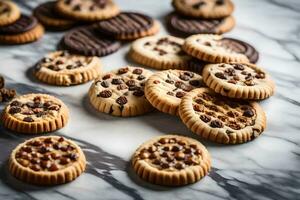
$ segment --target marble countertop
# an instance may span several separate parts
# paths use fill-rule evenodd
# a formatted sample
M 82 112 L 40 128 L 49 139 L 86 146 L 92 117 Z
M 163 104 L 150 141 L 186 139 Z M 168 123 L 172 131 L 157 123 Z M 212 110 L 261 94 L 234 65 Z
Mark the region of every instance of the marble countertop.
M 19 46 L 0 46 L 0 73 L 4 75 L 10 88 L 16 88 L 19 94 L 34 92 L 50 93 L 62 99 L 70 109 L 71 118 L 69 123 L 64 129 L 51 134 L 63 135 L 74 140 L 81 145 L 87 157 L 88 165 L 86 172 L 73 182 L 68 184 L 52 187 L 38 187 L 25 184 L 11 177 L 7 170 L 7 159 L 12 149 L 19 143 L 31 137 L 10 132 L 0 127 L 0 199 L 123 199 L 247 199 L 251 200 L 264 199 L 300 199 L 300 89 L 300 22 L 300 0 L 235 0 L 236 8 L 234 15 L 237 21 L 236 27 L 227 35 L 244 40 L 254 45 L 260 53 L 259 65 L 266 69 L 272 76 L 276 83 L 276 95 L 260 103 L 267 113 L 267 128 L 263 135 L 251 142 L 240 145 L 223 146 L 204 141 L 188 130 L 177 117 L 155 112 L 140 117 L 126 118 L 119 118 L 95 112 L 88 102 L 87 93 L 90 83 L 72 87 L 56 87 L 43 84 L 38 82 L 32 77 L 30 68 L 46 53 L 54 50 L 63 33 L 47 33 L 40 41 L 30 44 Z M 197 183 L 183 187 L 169 188 L 148 184 L 138 178 L 130 168 L 129 160 L 133 152 L 140 144 L 154 136 L 162 135 L 167 133 L 177 133 L 198 139 L 205 144 L 212 156 L 212 170 L 209 175 Z M 163 22 L 166 15 L 173 10 L 168 0 L 115 0 L 123 10 L 136 10 L 146 13 Z M 125 44 L 118 52 L 102 59 L 105 72 L 131 63 L 125 58 L 129 45 Z M 16 1 L 25 13 L 29 13 L 41 1 L 35 0 L 26 1 L 21 0 Z M 164 27 L 159 34 L 166 34 Z

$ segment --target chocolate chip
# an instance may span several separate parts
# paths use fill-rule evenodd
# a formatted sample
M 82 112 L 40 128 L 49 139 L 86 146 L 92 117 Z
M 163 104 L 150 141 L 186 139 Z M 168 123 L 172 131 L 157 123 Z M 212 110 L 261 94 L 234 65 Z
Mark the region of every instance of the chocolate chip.
M 201 85 L 201 82 L 198 80 L 193 80 L 189 81 L 189 84 L 193 86 L 197 87 Z
M 206 3 L 207 2 L 200 1 L 200 2 L 193 5 L 192 8 L 194 9 L 198 9 L 205 5 Z
M 118 70 L 118 74 L 124 74 L 128 72 L 129 70 L 129 68 L 125 67 L 127 68 L 122 68 Z
M 248 109 L 244 111 L 243 116 L 249 117 L 253 117 L 254 115 L 254 113 L 252 109 Z
M 156 165 L 160 165 L 161 163 L 162 162 L 158 159 L 155 159 L 152 163 Z
M 250 86 L 254 86 L 255 84 L 253 80 L 247 80 L 243 83 L 245 83 L 245 85 Z
M 144 95 L 144 91 L 140 90 L 137 90 L 133 92 L 133 95 L 139 97 L 143 96 Z
M 161 156 L 164 157 L 168 157 L 169 156 L 168 152 L 165 151 L 161 153 Z
M 181 149 L 183 149 L 178 146 L 173 146 L 172 149 L 173 152 L 177 152 L 181 150 Z
M 80 11 L 81 10 L 81 6 L 82 5 L 78 4 L 74 6 L 73 9 L 75 11 Z
M 188 92 L 194 89 L 191 85 L 182 84 L 181 87 L 181 89 L 187 92 Z
M 44 141 L 44 142 L 49 144 L 53 143 L 53 139 L 51 138 L 46 138 Z
M 174 84 L 174 81 L 169 79 L 167 79 L 164 81 L 170 84 Z
M 176 160 L 183 160 L 185 156 L 186 155 L 182 152 L 176 152 L 175 155 Z
M 155 152 L 157 149 L 157 147 L 155 146 L 150 146 L 147 150 L 151 153 Z
M 31 153 L 32 152 L 32 148 L 27 146 L 23 146 L 25 147 L 22 147 L 22 150 L 27 153 Z
M 185 94 L 186 93 L 180 91 L 176 93 L 176 97 L 178 98 L 182 98 Z
M 47 161 L 42 161 L 41 164 L 42 167 L 48 169 L 46 168 L 50 168 L 51 164 L 51 162 Z
M 164 169 L 166 169 L 170 167 L 168 163 L 164 162 L 163 163 L 162 162 L 160 166 Z
M 130 88 L 130 86 L 135 86 L 135 84 L 136 84 L 134 80 L 129 80 L 126 82 L 126 86 L 127 84 Z
M 62 138 L 61 136 L 58 140 L 59 142 L 63 142 L 64 140 L 63 136 Z
M 102 91 L 96 96 L 104 98 L 108 98 L 112 96 L 112 92 L 109 90 L 104 90 Z
M 102 79 L 105 80 L 111 78 L 112 75 L 111 74 L 107 74 L 103 76 Z
M 168 90 L 167 95 L 174 96 L 174 93 L 169 91 Z
M 221 72 L 217 72 L 216 74 L 215 72 L 215 76 L 218 78 L 227 80 L 225 79 L 227 79 L 225 75 Z
M 224 4 L 225 3 L 224 0 L 216 0 L 216 5 L 218 5 L 219 6 Z
M 261 72 L 257 73 L 255 76 L 256 78 L 261 79 L 265 78 L 265 73 Z
M 21 112 L 21 108 L 20 107 L 16 107 L 14 106 L 9 109 L 9 113 L 12 114 L 20 113 Z
M 115 85 L 118 85 L 123 83 L 123 81 L 121 79 L 117 78 L 113 79 L 112 79 L 111 83 Z
M 164 144 L 168 143 L 169 141 L 169 139 L 167 138 L 161 138 L 159 141 L 159 143 Z
M 180 74 L 179 78 L 182 80 L 187 81 L 190 79 L 189 76 L 188 76 L 184 74 Z
M 51 149 L 48 147 L 43 146 L 39 148 L 38 152 L 42 154 L 44 154 L 50 151 Z
M 12 106 L 14 106 L 18 107 L 22 106 L 22 103 L 16 100 L 13 101 L 9 104 Z
M 78 157 L 79 157 L 77 153 L 70 153 L 68 157 L 72 160 L 73 160 L 73 161 L 78 159 Z
M 59 161 L 60 164 L 65 165 L 71 162 L 70 158 L 62 157 L 61 157 Z
M 52 159 L 55 159 L 60 158 L 60 155 L 57 153 L 54 152 L 50 154 Z
M 43 143 L 39 140 L 35 140 L 31 142 L 31 145 L 34 146 L 41 146 L 42 144 Z
M 30 166 L 30 170 L 31 169 L 35 171 L 40 171 L 41 169 L 39 165 L 34 165 Z
M 33 164 L 39 164 L 41 162 L 40 159 L 36 158 L 34 158 L 29 161 Z
M 179 163 L 176 163 L 174 167 L 179 170 L 184 169 L 185 168 L 185 164 L 181 162 L 177 162 Z
M 232 68 L 228 68 L 223 71 L 230 76 L 234 76 L 235 74 L 235 70 Z
M 210 124 L 211 127 L 214 128 L 222 128 L 223 127 L 223 123 L 219 120 L 212 120 Z
M 126 97 L 124 96 L 120 96 L 120 97 L 116 99 L 116 103 L 118 103 L 120 105 L 125 105 L 128 101 Z
M 54 163 L 52 164 L 51 165 L 49 169 L 49 171 L 57 171 L 59 169 L 57 165 Z
M 244 70 L 244 66 L 241 64 L 234 64 L 234 69 L 239 70 Z
M 25 122 L 34 122 L 34 119 L 30 117 L 24 117 L 23 120 Z
M 102 83 L 101 81 L 101 86 L 105 88 L 108 88 L 109 86 L 109 82 L 107 81 L 103 81 Z
M 146 77 L 142 75 L 140 75 L 136 78 L 139 80 L 144 80 Z
M 59 105 L 52 105 L 47 108 L 50 110 L 58 111 L 60 108 L 60 106 Z
M 200 118 L 203 122 L 208 123 L 211 119 L 211 117 L 206 115 L 201 115 Z
M 158 80 L 154 80 L 153 83 L 155 84 L 159 84 L 161 82 Z
M 117 86 L 117 90 L 121 90 L 128 89 L 128 87 L 124 84 L 119 85 Z
M 142 74 L 143 70 L 139 68 L 133 70 L 133 74 L 137 74 L 138 75 Z
M 183 87 L 181 86 L 185 84 L 184 83 L 180 81 L 176 81 L 175 83 L 175 87 L 178 88 L 182 89 L 181 88 Z

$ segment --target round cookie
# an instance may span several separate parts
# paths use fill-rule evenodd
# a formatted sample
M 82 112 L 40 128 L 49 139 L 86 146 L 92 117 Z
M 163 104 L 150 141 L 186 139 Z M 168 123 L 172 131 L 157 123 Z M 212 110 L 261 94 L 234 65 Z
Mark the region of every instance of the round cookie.
M 1 122 L 5 128 L 21 133 L 35 134 L 42 133 L 51 132 L 59 129 L 63 127 L 67 124 L 69 117 L 69 113 L 68 109 L 64 103 L 58 99 L 52 96 L 45 94 L 27 94 L 15 98 L 7 105 L 3 111 L 1 118 Z
M 73 54 L 71 54 L 66 51 L 57 51 L 50 53 L 46 56 L 36 65 L 35 69 L 34 74 L 36 78 L 43 82 L 55 85 L 66 86 L 80 84 L 87 82 L 94 79 L 100 75 L 101 71 L 101 63 L 99 58 L 94 56 L 95 57 L 90 57 Z
M 145 37 L 137 40 L 133 42 L 129 54 L 132 59 L 138 63 L 157 69 L 188 69 L 189 60 L 192 58 L 186 54 L 181 48 L 184 42 L 183 39 L 171 36 L 148 36 L 150 37 Z
M 139 38 L 156 34 L 159 30 L 159 24 L 149 16 L 140 13 L 128 12 L 123 12 L 113 18 L 96 23 L 95 26 L 99 32 L 105 35 L 107 35 L 114 38 L 122 40 L 133 40 Z
M 193 132 L 211 141 L 219 143 L 230 144 L 244 143 L 258 137 L 263 132 L 266 127 L 266 117 L 264 112 L 257 102 L 239 101 L 227 98 L 217 94 L 207 88 L 200 88 L 192 91 L 183 97 L 179 109 L 179 115 L 185 125 Z
M 157 109 L 162 112 L 167 113 L 174 115 L 178 115 L 178 110 L 181 100 L 187 93 L 196 88 L 202 87 L 203 85 L 201 76 L 195 73 L 189 71 L 175 70 L 164 70 L 166 71 L 157 72 L 150 77 L 146 83 L 145 89 L 145 93 L 146 97 L 153 107 Z
M 232 14 L 232 13 L 234 9 L 234 5 L 231 0 L 172 0 L 172 4 L 176 11 L 184 15 L 198 18 L 213 19 L 226 17 Z
M 267 98 L 273 95 L 275 87 L 275 85 L 268 74 L 262 69 L 254 64 L 244 63 L 231 63 L 227 64 L 223 63 L 217 64 L 207 64 L 203 70 L 203 80 L 207 86 L 216 92 L 224 96 L 227 96 L 232 98 L 247 99 L 259 100 Z
M 85 27 L 76 28 L 70 31 L 66 34 L 65 35 L 63 39 L 63 44 L 65 48 L 74 53 L 89 56 L 105 56 L 111 54 L 115 52 L 119 49 L 121 45 L 118 41 L 111 39 L 104 38 L 104 37 L 100 35 L 96 32 L 95 27 L 89 26 Z
M 234 28 L 235 24 L 235 20 L 233 16 L 231 16 L 219 19 L 204 19 L 194 18 L 183 16 L 174 12 L 168 16 L 167 23 L 170 31 L 171 31 L 179 35 L 187 36 L 197 34 L 222 34 L 228 32 Z
M 107 19 L 111 18 L 119 14 L 119 9 L 117 5 L 111 0 L 62 0 L 58 0 L 56 6 L 57 11 L 62 14 L 62 15 L 74 20 L 87 21 L 95 21 Z
M 144 143 L 137 149 L 132 157 L 132 167 L 139 177 L 148 182 L 155 184 L 169 186 L 180 186 L 195 183 L 208 174 L 211 168 L 211 158 L 206 148 L 201 143 L 194 139 L 176 135 L 165 135 L 163 136 L 156 137 Z
M 1 0 L 0 3 L 0 26 L 6 26 L 13 23 L 18 20 L 21 14 L 20 15 L 20 11 L 17 5 L 11 1 L 5 0 Z
M 249 60 L 246 55 L 245 55 L 239 51 L 236 51 L 236 46 L 232 46 L 228 45 L 228 41 L 227 40 L 223 41 L 223 37 L 219 35 L 203 34 L 197 34 L 199 35 L 194 35 L 187 38 L 183 46 L 183 50 L 188 54 L 201 60 L 208 62 L 216 63 L 220 63 L 225 62 L 223 63 L 236 62 L 249 62 Z
M 21 15 L 21 17 L 14 23 L 10 25 L 0 27 L 0 43 L 7 44 L 20 44 L 32 42 L 38 40 L 44 34 L 44 30 L 43 26 L 38 23 L 36 19 L 32 16 Z
M 46 2 L 42 4 L 35 8 L 33 12 L 35 17 L 48 29 L 51 30 L 65 30 L 71 28 L 76 22 L 72 20 L 67 19 L 57 14 L 55 6 L 56 4 L 56 2 Z
M 126 117 L 140 115 L 149 112 L 153 110 L 153 108 L 144 95 L 144 86 L 146 81 L 153 73 L 149 71 L 141 68 L 127 66 L 110 72 L 100 76 L 96 78 L 89 90 L 89 97 L 90 101 L 94 108 L 101 112 L 107 113 L 115 116 L 119 116 Z
M 44 136 L 42 137 L 36 137 L 28 140 L 23 143 L 18 145 L 12 152 L 9 159 L 9 170 L 12 175 L 21 181 L 37 185 L 53 185 L 62 184 L 73 181 L 85 171 L 86 165 L 86 158 L 80 147 L 72 141 L 63 137 L 55 136 Z

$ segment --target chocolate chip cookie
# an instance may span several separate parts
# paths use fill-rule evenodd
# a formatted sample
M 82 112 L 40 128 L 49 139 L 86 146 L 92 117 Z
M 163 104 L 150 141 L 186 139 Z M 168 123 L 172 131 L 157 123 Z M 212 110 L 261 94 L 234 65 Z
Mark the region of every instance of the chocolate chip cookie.
M 207 62 L 218 63 L 241 62 L 250 62 L 244 51 L 246 49 L 241 49 L 233 44 L 228 42 L 228 38 L 224 40 L 222 36 L 218 35 L 204 34 L 197 34 L 199 35 L 194 35 L 187 38 L 183 46 L 183 50 L 188 54 L 199 59 Z
M 232 14 L 232 13 L 234 9 L 234 5 L 232 1 L 230 0 L 172 0 L 172 4 L 176 11 L 184 15 L 193 17 L 209 19 L 213 19 L 226 17 Z
M 170 186 L 180 186 L 195 183 L 208 174 L 211 167 L 211 158 L 206 148 L 199 142 L 193 139 L 176 135 L 166 135 L 162 136 L 156 137 L 144 143 L 137 149 L 132 157 L 132 165 L 134 170 L 138 176 L 146 181 L 154 184 Z
M 17 5 L 11 1 L 3 0 L 1 1 L 0 2 L 0 26 L 6 26 L 13 23 L 18 20 L 21 14 L 20 15 L 20 11 Z
M 189 17 L 180 15 L 180 14 L 173 12 L 167 18 L 167 23 L 168 27 L 171 32 L 181 36 L 187 36 L 197 34 L 222 34 L 228 32 L 234 28 L 235 24 L 235 20 L 233 16 L 231 16 L 219 19 L 213 19 L 193 18 Z
M 34 9 L 33 13 L 34 15 L 47 29 L 52 30 L 65 30 L 71 28 L 76 22 L 73 20 L 71 20 L 61 16 L 57 13 L 55 5 L 56 5 L 56 2 L 55 2 L 49 1 L 51 2 L 46 2 L 41 4 L 37 7 Z
M 132 59 L 138 63 L 154 68 L 159 69 L 187 69 L 189 61 L 192 58 L 184 52 L 181 48 L 184 42 L 183 39 L 171 36 L 150 36 L 143 38 L 139 39 L 133 42 L 130 50 L 129 55 Z
M 273 95 L 274 91 L 275 85 L 268 74 L 261 68 L 253 64 L 245 63 L 229 63 L 227 64 L 223 63 L 218 64 L 212 64 L 206 65 L 203 71 L 203 80 L 207 86 L 216 92 L 222 94 L 220 95 L 227 96 L 232 98 L 249 99 L 258 100 L 267 98 Z
M 3 111 L 1 118 L 1 122 L 5 128 L 21 133 L 35 134 L 42 133 L 51 132 L 59 129 L 63 127 L 67 124 L 69 117 L 69 113 L 68 109 L 64 103 L 58 99 L 52 96 L 45 94 L 26 94 L 15 98 L 7 105 Z
M 174 115 L 178 115 L 178 110 L 181 100 L 187 93 L 196 88 L 203 87 L 202 78 L 201 76 L 195 73 L 189 71 L 177 70 L 164 70 L 166 71 L 157 72 L 150 77 L 146 84 L 145 89 L 145 93 L 146 97 L 153 107 L 157 109 L 162 112 L 167 113 Z
M 57 11 L 62 15 L 69 18 L 74 20 L 85 21 L 96 21 L 101 20 L 108 19 L 115 16 L 119 14 L 119 9 L 117 5 L 115 4 L 113 0 L 58 0 L 56 6 Z
M 83 56 L 81 55 L 71 54 L 67 51 L 57 51 L 50 53 L 43 58 L 35 67 L 34 74 L 38 80 L 50 84 L 63 86 L 67 86 L 85 83 L 98 77 L 101 72 L 101 63 L 99 58 L 94 56 L 94 57 Z
M 31 184 L 40 185 L 53 185 L 62 184 L 73 181 L 75 179 L 83 173 L 86 167 L 86 159 L 80 147 L 72 141 L 63 137 L 55 136 L 45 136 L 43 137 L 36 137 L 28 140 L 23 143 L 18 145 L 12 152 L 9 159 L 9 172 L 15 177 L 20 180 Z
M 207 88 L 200 88 L 192 91 L 185 95 L 182 100 L 179 109 L 179 114 L 183 122 L 190 130 L 206 139 L 219 143 L 230 144 L 244 143 L 254 139 L 262 133 L 266 127 L 266 117 L 263 110 L 258 103 L 254 102 L 240 101 L 224 97 L 215 93 Z
M 159 24 L 149 16 L 140 13 L 130 12 L 123 12 L 113 18 L 96 23 L 95 26 L 100 33 L 117 39 L 124 40 L 132 40 L 147 36 L 153 35 L 157 33 L 159 30 Z
M 44 35 L 44 30 L 43 26 L 38 23 L 35 17 L 32 16 L 22 15 L 21 16 L 17 21 L 12 24 L 11 24 L 4 26 L 0 26 L 0 43 L 5 44 L 20 44 L 32 42 L 37 40 L 42 37 L 43 33 Z
M 115 116 L 119 116 L 126 117 L 140 115 L 149 112 L 153 110 L 153 108 L 144 95 L 144 89 L 145 83 L 152 73 L 152 72 L 141 68 L 135 67 L 129 67 L 127 66 L 110 72 L 100 76 L 96 78 L 89 91 L 89 98 L 91 103 L 98 111 L 110 114 Z

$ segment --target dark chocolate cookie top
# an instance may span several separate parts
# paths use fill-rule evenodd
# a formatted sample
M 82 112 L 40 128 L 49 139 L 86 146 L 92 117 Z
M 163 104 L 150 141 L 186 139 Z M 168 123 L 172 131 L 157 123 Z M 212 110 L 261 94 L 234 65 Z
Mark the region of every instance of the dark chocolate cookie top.
M 101 21 L 94 26 L 97 27 L 97 30 L 107 35 L 114 36 L 118 36 L 119 34 L 126 33 L 134 33 L 138 31 L 140 32 L 142 31 L 146 31 L 152 27 L 154 22 L 152 18 L 146 15 L 138 13 L 130 12 L 123 12 L 121 13 L 115 17 L 110 19 Z
M 251 63 L 255 63 L 257 62 L 259 58 L 259 54 L 255 48 L 251 45 L 243 41 L 237 39 L 229 38 L 224 38 L 220 41 L 222 42 L 222 46 L 226 46 L 225 47 L 230 49 L 237 53 L 245 54 L 244 55 L 248 58 Z
M 15 23 L 5 26 L 0 27 L 0 34 L 17 34 L 25 32 L 30 30 L 36 26 L 37 25 L 37 21 L 35 17 L 32 16 L 22 15 L 21 16 Z
M 88 26 L 84 27 L 76 28 L 66 34 L 63 39 L 63 43 L 66 48 L 72 52 L 82 54 L 88 56 L 104 56 L 112 53 L 116 51 L 120 48 L 120 44 L 118 41 L 110 39 L 104 38 L 100 35 L 96 31 L 94 26 Z

